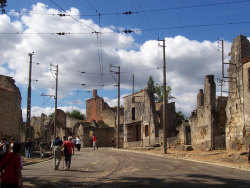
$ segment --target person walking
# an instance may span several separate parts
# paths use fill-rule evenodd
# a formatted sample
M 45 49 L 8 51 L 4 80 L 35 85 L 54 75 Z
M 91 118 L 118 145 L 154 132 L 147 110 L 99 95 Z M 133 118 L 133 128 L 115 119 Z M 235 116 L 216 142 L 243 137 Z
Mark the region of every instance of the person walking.
M 9 145 L 5 137 L 3 137 L 1 138 L 0 149 L 0 161 L 3 159 L 8 152 L 9 150 Z
M 59 168 L 60 163 L 62 156 L 61 150 L 63 142 L 62 142 L 58 136 L 57 136 L 53 142 L 51 148 L 51 156 L 52 154 L 52 150 L 53 152 L 53 156 L 54 160 L 53 158 L 54 166 L 54 170 L 58 170 Z
M 43 139 L 39 144 L 40 155 L 42 159 L 44 158 L 45 154 L 46 145 Z
M 15 140 L 16 139 L 12 138 L 11 137 L 10 142 L 9 152 L 13 152 L 14 142 L 15 144 Z
M 32 148 L 33 148 L 33 144 L 30 138 L 29 138 L 25 144 L 26 157 L 29 158 L 31 158 Z
M 80 140 L 79 136 L 77 136 L 76 141 L 76 147 L 78 151 L 80 151 L 81 145 L 81 138 Z
M 65 157 L 65 161 L 66 165 L 65 170 L 70 170 L 71 162 L 72 155 L 74 155 L 74 143 L 72 141 L 72 137 L 68 137 L 68 141 L 66 141 L 63 143 L 63 147 L 67 147 L 64 149 L 66 149 L 64 153 Z
M 98 149 L 97 144 L 96 145 L 97 138 L 95 134 L 93 134 L 93 147 L 94 151 L 96 149 Z
M 1 173 L 3 170 L 3 172 L 1 176 L 1 188 L 8 188 L 12 187 L 21 188 L 23 185 L 22 175 L 21 168 L 22 170 L 21 162 L 21 158 L 19 154 L 21 150 L 21 144 L 19 143 L 14 143 L 13 148 L 13 152 L 7 154 L 3 159 L 0 164 Z

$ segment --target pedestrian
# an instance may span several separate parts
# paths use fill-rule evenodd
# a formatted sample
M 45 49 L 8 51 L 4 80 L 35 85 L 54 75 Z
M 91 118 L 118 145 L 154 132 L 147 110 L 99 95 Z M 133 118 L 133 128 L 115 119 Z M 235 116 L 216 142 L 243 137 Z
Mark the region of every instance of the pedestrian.
M 62 156 L 61 150 L 63 142 L 62 142 L 58 136 L 57 136 L 53 142 L 51 146 L 51 154 L 52 156 L 52 152 L 53 150 L 54 166 L 54 170 L 58 170 L 59 168 L 60 163 Z
M 12 138 L 11 137 L 10 142 L 9 152 L 13 152 L 13 148 L 15 141 L 15 140 L 16 139 Z
M 77 136 L 76 141 L 76 147 L 78 151 L 80 151 L 81 145 L 81 138 L 80 140 L 79 136 Z
M 114 146 L 114 137 L 111 137 L 111 144 L 113 148 Z
M 72 136 L 72 138 L 71 142 L 75 143 L 74 144 L 74 148 L 75 148 L 76 142 L 76 140 L 74 136 Z
M 2 173 L 1 178 L 1 188 L 14 188 L 22 187 L 23 185 L 22 174 L 21 170 L 22 168 L 21 163 L 21 159 L 19 154 L 21 150 L 21 144 L 19 143 L 14 143 L 13 148 L 13 152 L 7 154 L 3 159 L 0 164 L 0 169 Z
M 39 149 L 41 158 L 43 159 L 45 155 L 46 145 L 43 139 L 39 144 Z
M 68 141 L 65 141 L 63 144 L 63 148 L 64 146 L 66 147 L 65 150 L 66 148 L 64 155 L 65 153 L 65 161 L 66 165 L 65 170 L 70 170 L 71 162 L 72 155 L 74 155 L 74 143 L 72 141 L 72 137 L 68 137 Z
M 97 138 L 93 132 L 93 149 L 95 149 L 93 150 L 98 149 L 96 142 L 97 142 Z
M 5 137 L 3 137 L 1 138 L 0 149 L 0 161 L 3 159 L 8 152 L 9 150 L 9 145 Z
M 33 144 L 31 140 L 31 138 L 29 138 L 25 144 L 26 157 L 29 158 L 31 158 L 32 148 L 33 148 Z
M 249 143 L 249 147 L 248 158 L 248 162 L 250 165 L 250 145 Z

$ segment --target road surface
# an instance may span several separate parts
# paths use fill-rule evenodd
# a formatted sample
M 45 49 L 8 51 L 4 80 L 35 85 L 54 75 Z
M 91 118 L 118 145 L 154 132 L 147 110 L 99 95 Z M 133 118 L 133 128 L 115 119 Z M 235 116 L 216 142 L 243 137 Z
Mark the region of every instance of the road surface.
M 138 187 L 142 188 L 183 187 L 197 187 L 201 188 L 206 187 L 250 187 L 250 172 L 246 171 L 223 167 L 210 165 L 188 161 L 161 157 L 144 154 L 125 152 L 110 148 L 100 148 L 94 151 L 92 148 L 82 148 L 82 151 L 78 152 L 76 151 L 72 159 L 71 171 L 64 171 L 62 162 L 58 171 L 53 170 L 52 160 L 46 161 L 31 165 L 25 166 L 23 172 L 24 187 L 61 187 L 59 188 L 74 187 L 123 188 Z

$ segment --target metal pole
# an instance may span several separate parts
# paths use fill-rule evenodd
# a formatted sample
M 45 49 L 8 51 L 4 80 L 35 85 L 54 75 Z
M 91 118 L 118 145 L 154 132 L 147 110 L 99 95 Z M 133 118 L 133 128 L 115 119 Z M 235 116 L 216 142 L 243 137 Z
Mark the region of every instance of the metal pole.
M 29 69 L 29 83 L 28 87 L 27 102 L 27 111 L 26 122 L 25 137 L 26 141 L 29 137 L 30 139 L 30 124 L 31 116 L 30 118 L 31 114 L 31 80 L 32 64 L 32 55 L 35 53 L 33 52 L 28 54 L 30 56 Z
M 117 148 L 119 148 L 119 132 L 120 118 L 120 66 L 118 66 L 118 100 L 117 115 L 118 119 L 117 124 Z
M 224 42 L 222 39 L 222 80 L 224 77 Z
M 54 121 L 54 140 L 56 138 L 56 134 L 57 122 L 57 100 L 58 96 L 57 98 L 58 88 L 58 64 L 56 67 L 56 86 L 55 101 L 55 106 Z
M 132 92 L 134 95 L 134 74 L 132 74 L 133 87 Z
M 165 52 L 165 39 L 161 40 L 158 40 L 163 42 L 163 45 L 160 47 L 163 47 L 163 146 L 164 154 L 168 153 L 167 152 L 167 136 L 166 119 L 166 105 L 167 101 L 166 96 L 166 69 Z

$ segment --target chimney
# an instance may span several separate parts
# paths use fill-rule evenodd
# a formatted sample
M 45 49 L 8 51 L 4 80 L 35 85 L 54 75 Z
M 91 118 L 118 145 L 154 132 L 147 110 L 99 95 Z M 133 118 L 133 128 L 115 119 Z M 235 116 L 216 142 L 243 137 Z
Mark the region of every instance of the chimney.
M 93 98 L 97 98 L 97 90 L 95 89 L 93 89 Z

